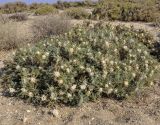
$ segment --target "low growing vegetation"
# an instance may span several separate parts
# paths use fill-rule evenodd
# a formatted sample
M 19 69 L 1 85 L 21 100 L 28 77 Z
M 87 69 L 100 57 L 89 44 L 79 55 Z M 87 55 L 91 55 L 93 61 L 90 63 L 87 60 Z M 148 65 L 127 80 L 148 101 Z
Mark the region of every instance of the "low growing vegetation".
M 74 8 L 70 8 L 65 10 L 64 14 L 74 19 L 85 19 L 89 18 L 90 14 L 86 9 L 80 7 L 76 7 Z
M 113 20 L 130 21 L 140 21 L 149 22 L 153 22 L 157 19 L 156 18 L 160 16 L 160 11 L 156 5 L 156 0 L 151 1 L 151 0 L 134 1 L 124 0 L 126 1 L 118 0 L 111 0 L 105 1 L 107 0 L 101 0 L 97 5 L 94 10 L 92 15 L 92 19 L 102 19 Z
M 4 72 L 1 79 L 1 84 L 5 92 L 9 94 L 32 102 L 36 104 L 52 106 L 58 103 L 61 103 L 71 105 L 78 105 L 83 103 L 83 102 L 95 100 L 103 96 L 121 98 L 119 99 L 125 98 L 137 91 L 141 90 L 143 87 L 152 85 L 157 73 L 159 72 L 159 65 L 157 61 L 153 59 L 148 48 L 142 41 L 149 43 L 151 42 L 145 38 L 148 38 L 147 34 L 122 26 L 113 27 L 109 24 L 105 25 L 98 24 L 94 26 L 77 26 L 67 33 L 43 40 L 34 46 L 31 46 L 18 50 L 15 55 L 13 61 L 8 62 L 3 70 Z
M 58 12 L 58 10 L 52 6 L 49 5 L 45 5 L 35 10 L 35 15 L 42 15 L 53 14 L 57 14 Z

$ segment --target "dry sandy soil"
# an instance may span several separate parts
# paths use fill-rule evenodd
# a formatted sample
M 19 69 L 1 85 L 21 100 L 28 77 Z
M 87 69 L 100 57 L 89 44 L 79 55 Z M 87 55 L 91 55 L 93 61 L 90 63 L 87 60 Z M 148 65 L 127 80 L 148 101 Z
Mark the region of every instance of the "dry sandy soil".
M 49 113 L 52 109 L 41 107 L 35 107 L 30 104 L 25 103 L 21 100 L 16 99 L 14 98 L 10 98 L 4 97 L 0 90 L 0 125 L 160 125 L 160 84 L 157 80 L 157 84 L 154 86 L 136 94 L 135 97 L 131 97 L 130 99 L 119 101 L 112 99 L 101 99 L 96 102 L 92 102 L 86 103 L 79 107 L 75 107 L 59 106 L 57 108 L 59 111 L 59 116 L 58 118 Z M 121 24 L 128 25 L 126 26 L 132 25 L 136 28 L 142 28 L 152 33 L 157 40 L 159 40 L 157 36 L 160 32 L 158 28 L 153 27 L 147 23 L 130 23 L 114 22 L 110 22 L 114 25 Z M 3 66 L 3 60 L 6 60 L 10 53 L 6 52 L 0 52 L 0 68 L 4 67 Z

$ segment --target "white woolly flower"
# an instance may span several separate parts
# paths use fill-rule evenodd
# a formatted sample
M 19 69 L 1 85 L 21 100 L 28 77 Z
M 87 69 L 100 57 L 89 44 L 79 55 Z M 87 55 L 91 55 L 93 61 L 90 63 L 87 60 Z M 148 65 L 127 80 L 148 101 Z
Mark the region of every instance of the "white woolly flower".
M 134 73 L 132 73 L 132 77 L 135 77 L 137 75 Z
M 103 88 L 99 88 L 99 92 L 102 92 L 103 90 Z
M 112 68 L 110 68 L 110 72 L 113 72 L 115 70 Z
M 69 93 L 67 93 L 67 97 L 70 98 L 73 96 Z
M 76 89 L 77 85 L 75 83 L 72 87 L 71 85 L 71 90 L 74 91 Z
M 127 50 L 128 50 L 128 47 L 127 46 L 123 46 L 124 49 Z
M 111 87 L 110 90 L 109 88 L 107 93 L 110 94 L 114 91 L 113 90 Z
M 93 71 L 89 68 L 86 68 L 87 71 L 91 73 Z
M 57 71 L 55 71 L 54 74 L 55 77 L 60 77 L 60 73 Z
M 127 88 L 129 84 L 129 82 L 128 81 L 124 81 L 124 84 Z
M 113 65 L 115 63 L 112 61 L 110 61 L 110 64 Z
M 80 66 L 80 69 L 84 69 L 84 66 Z
M 40 51 L 37 51 L 36 54 L 39 55 L 40 55 Z
M 50 99 L 52 100 L 56 100 L 57 99 L 54 93 L 51 93 Z
M 9 88 L 9 92 L 12 93 L 16 92 L 14 88 Z
M 73 47 L 72 49 L 71 47 L 69 50 L 70 53 L 73 53 L 74 51 Z
M 118 91 L 118 89 L 116 89 L 115 88 L 114 93 L 117 93 Z
M 105 88 L 108 88 L 110 86 L 107 84 L 105 84 Z
M 82 84 L 84 85 L 80 85 L 80 87 L 82 90 L 86 89 L 86 84 Z
M 20 90 L 24 93 L 26 93 L 28 91 L 24 88 L 23 88 Z
M 66 69 L 67 73 L 70 73 L 70 69 L 68 68 Z
M 149 53 L 146 51 L 144 51 L 144 54 L 147 55 Z
M 33 97 L 33 93 L 31 92 L 29 92 L 28 95 L 29 97 Z
M 42 59 L 45 60 L 46 59 L 46 55 L 42 55 Z
M 35 77 L 31 77 L 30 80 L 32 83 L 36 83 L 36 81 L 37 81 Z
M 21 68 L 18 64 L 16 67 L 17 71 L 18 70 Z
M 152 82 L 150 82 L 150 86 L 153 86 L 155 84 Z
M 137 50 L 140 54 L 142 50 L 141 49 L 137 49 Z
M 44 95 L 42 95 L 41 99 L 42 101 L 46 101 L 47 99 L 48 98 Z
M 110 45 L 110 43 L 109 42 L 105 42 L 106 47 L 108 48 Z
M 57 81 L 59 82 L 57 83 L 63 84 L 63 80 L 61 79 Z
M 49 56 L 49 52 L 46 52 L 45 55 L 48 56 Z
M 114 52 L 117 53 L 119 51 L 116 49 L 114 49 Z

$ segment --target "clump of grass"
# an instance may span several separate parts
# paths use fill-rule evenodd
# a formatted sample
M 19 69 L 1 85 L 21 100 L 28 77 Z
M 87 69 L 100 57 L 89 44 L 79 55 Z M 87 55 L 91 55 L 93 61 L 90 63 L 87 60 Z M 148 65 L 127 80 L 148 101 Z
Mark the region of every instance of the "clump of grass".
M 123 26 L 118 26 L 114 27 L 108 24 L 104 25 L 98 24 L 92 27 L 88 26 L 77 26 L 67 33 L 43 40 L 34 46 L 28 46 L 17 51 L 14 57 L 13 61 L 6 63 L 2 77 L 1 84 L 5 92 L 8 92 L 10 95 L 19 97 L 32 102 L 36 104 L 53 106 L 58 103 L 62 103 L 72 105 L 78 105 L 84 102 L 98 99 L 103 96 L 121 98 L 121 99 L 127 97 L 143 87 L 153 85 L 156 75 L 159 71 L 159 65 L 157 61 L 153 59 L 149 52 L 149 49 L 143 43 L 146 34 L 141 34 L 135 30 L 127 28 Z

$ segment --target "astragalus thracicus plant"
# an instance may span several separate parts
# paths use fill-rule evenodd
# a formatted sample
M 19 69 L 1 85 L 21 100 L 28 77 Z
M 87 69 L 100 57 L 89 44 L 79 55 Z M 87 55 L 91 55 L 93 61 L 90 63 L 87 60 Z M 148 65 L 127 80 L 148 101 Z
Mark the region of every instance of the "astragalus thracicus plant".
M 131 28 L 127 28 L 123 26 L 116 26 L 114 27 L 108 24 L 101 25 L 101 23 L 93 26 L 77 26 L 67 33 L 60 35 L 48 38 L 38 43 L 34 46 L 30 46 L 18 50 L 15 54 L 14 59 L 6 64 L 2 78 L 2 86 L 5 92 L 7 92 L 11 95 L 30 101 L 36 104 L 52 106 L 53 105 L 61 103 L 69 105 L 78 105 L 87 101 L 92 101 L 102 97 L 109 97 L 124 98 L 129 96 L 135 92 L 140 90 L 145 86 L 152 86 L 159 70 L 159 63 L 150 55 L 150 51 L 144 43 L 151 42 L 144 32 L 134 30 Z

